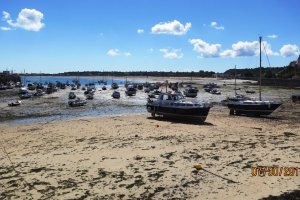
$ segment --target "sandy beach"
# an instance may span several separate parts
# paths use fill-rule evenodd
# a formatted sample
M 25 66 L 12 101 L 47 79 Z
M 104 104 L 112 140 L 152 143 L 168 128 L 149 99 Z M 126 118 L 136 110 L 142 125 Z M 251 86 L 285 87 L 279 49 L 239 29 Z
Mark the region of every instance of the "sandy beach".
M 299 197 L 300 181 L 299 176 L 251 176 L 251 166 L 300 167 L 300 136 L 299 115 L 300 105 L 287 102 L 268 118 L 257 118 L 229 116 L 227 109 L 215 109 L 210 112 L 204 125 L 161 118 L 153 118 L 148 114 L 142 114 L 130 116 L 113 116 L 84 118 L 73 120 L 17 125 L 1 124 L 0 135 L 1 146 L 0 157 L 0 199 L 258 199 L 277 196 Z M 205 170 L 198 170 L 193 167 L 199 162 Z

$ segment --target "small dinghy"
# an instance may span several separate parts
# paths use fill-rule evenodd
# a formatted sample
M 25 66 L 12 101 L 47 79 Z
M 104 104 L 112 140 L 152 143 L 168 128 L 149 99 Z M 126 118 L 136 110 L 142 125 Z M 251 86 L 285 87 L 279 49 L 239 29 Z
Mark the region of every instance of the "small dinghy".
M 8 103 L 8 106 L 18 106 L 22 103 L 21 102 L 20 100 L 14 100 L 16 101 L 12 101 Z
M 69 106 L 74 107 L 85 106 L 83 105 L 87 104 L 87 101 L 85 100 L 83 100 L 79 98 L 75 99 L 77 100 L 71 101 L 68 102 Z
M 116 91 L 115 90 L 111 96 L 116 99 L 119 99 L 120 97 L 120 92 Z

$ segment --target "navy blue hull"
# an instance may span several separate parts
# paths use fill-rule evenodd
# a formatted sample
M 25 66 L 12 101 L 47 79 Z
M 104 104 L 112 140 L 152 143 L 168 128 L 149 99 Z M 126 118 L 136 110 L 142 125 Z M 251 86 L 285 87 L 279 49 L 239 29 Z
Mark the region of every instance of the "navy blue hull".
M 199 120 L 203 122 L 205 121 L 210 109 L 210 107 L 196 108 L 182 108 L 170 107 L 156 106 L 149 104 L 147 104 L 147 109 L 149 113 L 160 115 L 171 117 L 180 118 L 191 119 L 195 119 Z
M 269 115 L 278 108 L 281 104 L 281 103 L 260 104 L 244 104 L 228 103 L 227 105 L 230 110 L 234 112 L 234 114 L 239 115 L 239 114 L 252 115 L 257 115 L 255 116 L 264 115 Z

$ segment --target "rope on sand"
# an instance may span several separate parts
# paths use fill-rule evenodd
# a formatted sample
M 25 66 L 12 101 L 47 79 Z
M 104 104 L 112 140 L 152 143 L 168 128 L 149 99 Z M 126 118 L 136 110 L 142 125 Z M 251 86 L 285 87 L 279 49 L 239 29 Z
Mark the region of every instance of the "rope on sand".
M 228 181 L 228 183 L 240 183 L 235 181 L 234 181 L 230 179 L 226 178 L 214 173 L 207 170 L 203 168 L 204 167 L 200 164 L 195 164 L 194 167 L 195 169 L 204 171 L 209 173 L 213 175 Z

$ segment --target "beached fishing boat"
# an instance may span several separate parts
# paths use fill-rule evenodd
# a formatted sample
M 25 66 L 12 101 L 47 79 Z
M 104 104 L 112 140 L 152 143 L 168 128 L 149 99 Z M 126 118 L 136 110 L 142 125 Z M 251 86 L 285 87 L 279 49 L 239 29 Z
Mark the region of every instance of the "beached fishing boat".
M 107 89 L 105 85 L 102 87 L 102 90 L 106 90 Z
M 117 83 L 112 83 L 111 88 L 114 89 L 118 89 L 119 87 Z
M 89 93 L 85 95 L 87 100 L 91 100 L 94 99 L 94 94 L 93 93 Z
M 70 92 L 68 96 L 69 99 L 75 99 L 76 97 L 75 93 L 74 92 Z
M 19 96 L 21 99 L 25 99 L 30 98 L 32 97 L 32 93 L 26 92 L 22 92 L 24 93 L 19 94 Z
M 88 101 L 79 98 L 79 96 L 76 100 L 72 100 L 68 102 L 69 106 L 73 107 L 77 107 L 82 106 L 88 103 L 86 102 Z
M 137 87 L 138 90 L 143 90 L 144 86 L 143 84 L 138 84 Z
M 12 101 L 8 103 L 8 106 L 18 106 L 22 103 L 21 102 L 20 100 L 14 100 L 16 101 Z
M 214 90 L 213 88 L 210 92 L 211 94 L 220 95 L 222 93 L 220 91 L 214 88 Z
M 292 95 L 291 98 L 294 103 L 299 102 L 300 102 L 300 94 L 296 95 Z M 300 57 L 299 56 L 299 58 L 300 58 Z
M 125 94 L 128 96 L 132 96 L 136 95 L 136 93 L 137 89 L 132 85 L 128 85 L 126 89 Z
M 230 110 L 230 115 L 243 115 L 252 116 L 269 115 L 281 105 L 283 103 L 266 100 L 262 100 L 261 95 L 261 49 L 262 37 L 259 37 L 260 51 L 260 71 L 259 92 L 259 100 L 245 100 L 231 101 L 227 103 L 227 105 Z
M 36 85 L 31 83 L 28 83 L 27 87 L 29 91 L 30 90 L 35 90 L 36 89 Z
M 115 90 L 111 96 L 116 99 L 119 99 L 120 97 L 120 92 L 116 91 Z
M 190 87 L 192 86 L 188 87 L 183 91 L 185 92 L 183 92 L 186 97 L 190 97 L 193 98 L 197 97 L 198 89 L 194 87 Z
M 34 92 L 34 96 L 41 96 L 45 95 L 45 92 L 41 89 L 37 89 L 35 93 Z
M 185 99 L 181 94 L 161 93 L 157 100 L 153 101 L 152 99 L 148 99 L 148 103 L 146 104 L 147 110 L 154 117 L 157 115 L 161 115 L 163 116 L 180 118 L 189 119 L 196 119 L 200 121 L 200 122 L 204 122 L 205 121 L 211 107 L 210 105 L 202 103 L 197 102 L 193 102 Z

